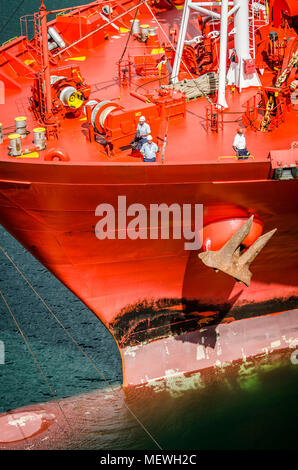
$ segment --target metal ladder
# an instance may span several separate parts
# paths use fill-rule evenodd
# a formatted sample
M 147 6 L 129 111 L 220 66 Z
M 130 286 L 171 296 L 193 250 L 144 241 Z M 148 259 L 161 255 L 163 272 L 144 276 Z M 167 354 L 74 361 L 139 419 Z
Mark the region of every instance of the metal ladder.
M 254 5 L 255 7 L 255 2 L 256 1 L 252 0 L 249 3 L 249 51 L 252 58 L 255 59 L 255 10 Z
M 254 0 L 250 0 L 249 3 L 249 49 L 251 57 L 255 60 L 255 33 L 258 28 L 265 25 L 269 23 L 269 19 L 268 8 L 267 0 L 260 0 L 256 1 Z

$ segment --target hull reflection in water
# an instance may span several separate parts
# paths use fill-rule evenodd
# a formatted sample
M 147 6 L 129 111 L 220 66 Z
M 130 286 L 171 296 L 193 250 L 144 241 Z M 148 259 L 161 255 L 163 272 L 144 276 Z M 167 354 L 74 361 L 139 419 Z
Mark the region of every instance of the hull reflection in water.
M 298 381 L 298 366 L 291 362 L 292 349 L 274 351 L 271 355 L 263 354 L 217 367 L 203 370 L 199 373 L 172 377 L 154 382 L 146 386 L 123 389 L 103 390 L 69 398 L 23 408 L 0 416 L 0 449 L 86 449 L 109 450 L 158 450 L 157 442 L 163 450 L 205 449 L 294 449 L 296 444 L 295 439 L 295 424 L 297 420 L 296 392 Z

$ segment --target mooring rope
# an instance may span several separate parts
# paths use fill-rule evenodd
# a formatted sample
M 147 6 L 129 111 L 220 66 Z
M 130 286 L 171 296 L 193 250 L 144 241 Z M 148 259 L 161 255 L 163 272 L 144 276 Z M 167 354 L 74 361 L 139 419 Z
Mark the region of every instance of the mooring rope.
M 64 326 L 53 311 L 48 305 L 45 301 L 36 290 L 20 269 L 12 259 L 7 253 L 1 245 L 0 249 L 31 289 L 60 326 L 65 332 L 80 351 L 86 358 L 94 368 L 97 372 L 103 379 L 110 389 L 113 391 L 112 385 L 110 383 L 100 371 L 94 362 L 82 348 L 67 329 Z M 136 415 L 124 401 L 124 405 L 129 412 L 138 423 L 140 426 L 160 450 L 164 450 L 146 427 Z
M 24 341 L 26 346 L 42 376 L 44 381 L 46 384 L 50 392 L 61 412 L 61 413 L 71 430 L 72 428 L 54 392 L 41 366 L 30 345 L 27 339 L 24 334 L 20 325 L 16 319 L 4 295 L 2 291 L 0 289 L 0 295 L 7 309 L 11 316 L 21 335 Z M 65 429 L 60 426 L 58 422 L 57 421 L 58 426 L 65 431 Z

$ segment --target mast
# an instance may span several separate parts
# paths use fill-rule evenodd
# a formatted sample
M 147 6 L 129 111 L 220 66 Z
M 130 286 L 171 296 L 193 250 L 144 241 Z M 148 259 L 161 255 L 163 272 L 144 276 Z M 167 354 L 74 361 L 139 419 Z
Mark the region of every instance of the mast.
M 189 19 L 190 9 L 200 12 L 202 14 L 210 16 L 214 18 L 221 19 L 220 44 L 219 77 L 218 104 L 225 108 L 227 105 L 225 97 L 226 75 L 227 45 L 228 18 L 232 12 L 228 12 L 228 8 L 231 4 L 231 0 L 223 0 L 220 2 L 197 2 L 190 0 L 185 0 L 184 9 L 181 24 L 174 62 L 171 77 L 171 83 L 175 83 L 178 81 L 178 77 L 182 56 Z M 221 6 L 221 15 L 211 10 L 206 8 L 206 6 Z
M 41 0 L 40 13 L 41 38 L 42 62 L 42 68 L 43 66 L 42 74 L 43 90 L 45 98 L 44 102 L 45 106 L 45 115 L 46 119 L 52 115 L 51 109 L 52 109 L 51 85 L 50 78 L 50 72 L 49 55 L 48 44 L 47 21 L 47 12 L 46 7 L 43 0 Z
M 209 2 L 190 0 L 186 0 L 183 13 L 171 78 L 171 83 L 177 83 L 178 77 L 189 19 L 190 9 L 200 12 L 201 14 L 210 16 L 221 20 L 220 35 L 219 76 L 219 80 L 218 99 L 217 104 L 226 109 L 227 105 L 225 96 L 226 82 L 230 85 L 236 85 L 240 91 L 244 88 L 252 86 L 260 86 L 261 82 L 256 71 L 248 72 L 247 63 L 252 59 L 249 46 L 249 3 L 254 0 L 222 0 L 218 2 L 210 1 Z M 238 59 L 238 63 L 232 62 L 228 74 L 226 69 L 227 59 L 228 33 L 228 19 L 234 15 L 234 37 L 235 51 Z M 212 7 L 214 6 L 221 6 L 221 15 L 205 7 Z
M 219 76 L 218 97 L 217 104 L 224 108 L 228 107 L 225 96 L 226 80 L 226 73 L 227 51 L 227 44 L 228 22 L 228 0 L 221 0 L 221 14 L 220 19 L 221 17 L 220 36 L 220 45 L 219 68 L 219 73 L 218 71 Z
M 227 77 L 228 79 L 228 83 L 236 85 L 240 91 L 244 88 L 251 86 L 260 86 L 261 84 L 260 80 L 256 71 L 252 73 L 246 73 L 244 67 L 245 61 L 252 59 L 249 46 L 249 3 L 253 0 L 234 0 L 234 6 L 233 11 L 235 8 L 234 19 L 235 34 L 234 39 L 235 49 L 238 60 L 238 64 L 231 64 Z M 255 34 L 253 30 L 251 34 Z

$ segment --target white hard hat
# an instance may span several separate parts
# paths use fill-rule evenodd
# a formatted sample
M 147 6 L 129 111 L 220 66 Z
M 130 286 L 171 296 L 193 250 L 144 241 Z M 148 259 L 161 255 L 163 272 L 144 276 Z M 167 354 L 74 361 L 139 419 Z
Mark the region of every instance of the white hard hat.
M 144 122 L 146 120 L 144 116 L 141 116 L 139 119 L 140 122 Z
M 152 141 L 153 139 L 151 135 L 148 135 L 147 137 L 147 141 Z

